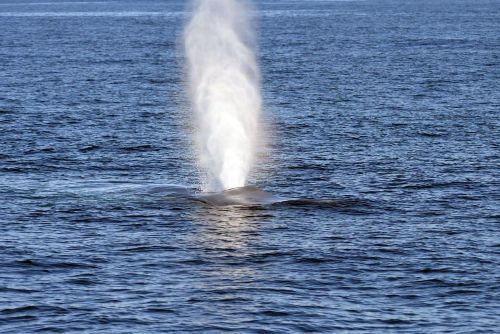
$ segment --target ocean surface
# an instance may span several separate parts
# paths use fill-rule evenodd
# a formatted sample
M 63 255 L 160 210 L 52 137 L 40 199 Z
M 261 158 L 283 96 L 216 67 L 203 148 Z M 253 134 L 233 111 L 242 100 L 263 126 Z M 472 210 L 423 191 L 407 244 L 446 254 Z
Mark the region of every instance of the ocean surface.
M 200 201 L 198 172 L 192 146 L 191 115 L 184 91 L 185 80 L 180 38 L 188 13 L 184 1 L 0 1 L 0 333 L 315 333 L 495 333 L 500 323 L 500 2 L 484 0 L 258 1 L 254 14 L 258 28 L 267 146 L 262 152 L 249 184 L 287 200 L 256 205 L 220 206 Z

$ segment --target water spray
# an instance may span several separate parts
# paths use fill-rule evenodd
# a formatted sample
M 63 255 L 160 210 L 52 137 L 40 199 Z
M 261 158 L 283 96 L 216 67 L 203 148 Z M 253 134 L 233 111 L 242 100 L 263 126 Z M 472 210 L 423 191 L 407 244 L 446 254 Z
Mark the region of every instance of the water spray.
M 196 122 L 196 140 L 200 166 L 204 174 L 203 187 L 205 191 L 219 191 L 245 186 L 253 163 L 260 130 L 259 123 L 261 111 L 260 74 L 255 55 L 255 37 L 250 18 L 250 9 L 248 4 L 241 0 L 194 0 L 193 15 L 186 27 L 184 34 L 184 45 L 187 62 L 189 95 Z

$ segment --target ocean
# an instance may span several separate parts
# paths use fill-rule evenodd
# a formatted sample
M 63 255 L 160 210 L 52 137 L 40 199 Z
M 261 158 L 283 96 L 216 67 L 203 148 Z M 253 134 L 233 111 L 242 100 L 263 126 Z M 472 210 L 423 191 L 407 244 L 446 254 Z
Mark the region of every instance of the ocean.
M 495 333 L 500 325 L 500 1 L 489 0 L 256 1 L 252 17 L 256 21 L 263 102 L 264 147 L 260 150 L 249 184 L 286 200 L 261 204 L 220 206 L 200 201 L 200 173 L 193 144 L 192 112 L 185 91 L 186 81 L 181 35 L 190 13 L 185 1 L 22 1 L 0 0 L 0 333 L 341 333 Z

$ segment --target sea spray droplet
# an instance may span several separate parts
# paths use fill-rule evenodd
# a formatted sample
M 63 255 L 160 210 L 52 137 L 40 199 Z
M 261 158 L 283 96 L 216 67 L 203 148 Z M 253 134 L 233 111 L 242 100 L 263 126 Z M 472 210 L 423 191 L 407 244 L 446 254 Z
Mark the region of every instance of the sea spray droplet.
M 245 2 L 233 0 L 195 0 L 193 15 L 185 29 L 184 38 L 185 51 L 187 60 L 190 92 L 189 93 L 197 124 L 197 143 L 199 154 L 199 162 L 206 175 L 205 191 L 217 191 L 245 186 L 254 158 L 259 129 L 259 118 L 261 110 L 260 75 L 254 52 L 255 48 L 254 33 L 249 16 L 249 7 Z

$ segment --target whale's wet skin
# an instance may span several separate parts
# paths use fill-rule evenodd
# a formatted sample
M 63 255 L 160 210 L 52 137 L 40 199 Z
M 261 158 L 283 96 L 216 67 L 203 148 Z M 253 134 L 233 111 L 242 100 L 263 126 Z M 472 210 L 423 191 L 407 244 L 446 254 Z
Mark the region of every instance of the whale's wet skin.
M 255 187 L 247 186 L 246 187 L 236 188 L 217 193 L 205 193 L 200 194 L 195 198 L 205 203 L 215 205 L 266 205 L 286 201 L 285 199 Z
M 194 195 L 189 195 L 190 200 L 191 198 L 211 206 L 231 206 L 273 208 L 279 207 L 298 208 L 304 207 L 329 208 L 340 210 L 366 210 L 375 209 L 375 206 L 369 201 L 364 199 L 347 196 L 334 198 L 308 198 L 288 196 L 282 196 L 258 188 L 254 186 L 247 186 L 245 187 L 235 188 L 220 192 L 206 193 L 198 193 Z
M 160 183 L 116 181 L 112 182 L 100 181 L 86 181 L 69 183 L 53 182 L 36 192 L 39 196 L 48 197 L 70 196 L 77 197 L 83 202 L 90 199 L 99 200 L 112 200 L 133 201 L 138 198 L 151 201 L 162 201 L 167 204 L 178 203 L 183 203 L 193 206 L 205 205 L 212 207 L 258 207 L 272 209 L 280 206 L 295 207 L 328 207 L 341 209 L 374 208 L 374 203 L 363 199 L 345 196 L 333 198 L 306 198 L 295 196 L 283 196 L 252 186 L 241 187 L 219 192 L 201 192 L 198 188 L 172 184 Z
M 263 124 L 270 126 L 269 151 L 257 151 L 245 188 L 213 193 L 203 192 L 197 177 L 196 154 L 189 150 L 196 135 L 186 95 L 180 42 L 189 14 L 184 0 L 112 1 L 0 0 L 0 334 L 64 333 L 73 334 L 263 333 L 498 333 L 500 263 L 498 119 L 499 103 L 499 1 L 478 0 L 256 1 L 252 16 L 258 22 L 256 55 L 262 77 Z M 210 81 L 210 73 L 202 71 L 203 80 Z

